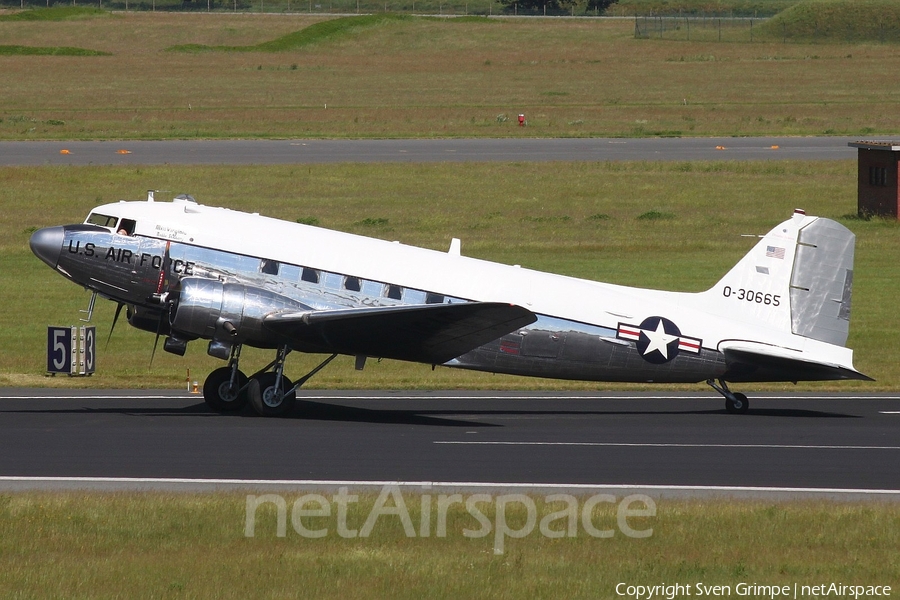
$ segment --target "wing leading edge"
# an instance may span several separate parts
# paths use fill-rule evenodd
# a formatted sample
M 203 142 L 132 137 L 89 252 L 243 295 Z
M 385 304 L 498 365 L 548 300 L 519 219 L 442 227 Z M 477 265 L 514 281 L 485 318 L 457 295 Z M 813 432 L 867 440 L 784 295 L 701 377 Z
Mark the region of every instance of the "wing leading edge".
M 368 308 L 277 313 L 264 317 L 264 327 L 288 340 L 291 345 L 306 351 L 359 355 L 435 364 L 441 364 L 538 320 L 532 312 L 520 306 L 502 303 L 472 303 L 392 306 Z

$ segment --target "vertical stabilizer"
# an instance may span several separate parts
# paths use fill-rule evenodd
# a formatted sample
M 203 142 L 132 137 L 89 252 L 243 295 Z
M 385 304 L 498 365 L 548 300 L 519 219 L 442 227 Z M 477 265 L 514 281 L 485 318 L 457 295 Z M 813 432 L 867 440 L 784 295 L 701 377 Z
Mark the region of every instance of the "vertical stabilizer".
M 829 219 L 807 216 L 801 211 L 796 211 L 792 218 L 772 229 L 712 288 L 702 294 L 707 310 L 756 327 L 770 328 L 841 346 L 846 344 L 849 328 L 855 237 L 846 227 Z

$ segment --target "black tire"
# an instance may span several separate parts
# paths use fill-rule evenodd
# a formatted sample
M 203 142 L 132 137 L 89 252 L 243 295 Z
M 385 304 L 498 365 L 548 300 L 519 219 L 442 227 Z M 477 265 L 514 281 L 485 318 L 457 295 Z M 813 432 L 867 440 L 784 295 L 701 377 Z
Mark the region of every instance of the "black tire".
M 276 372 L 267 372 L 256 377 L 259 387 L 259 393 L 249 393 L 251 406 L 260 416 L 269 417 L 275 417 L 287 415 L 294 409 L 296 398 L 296 391 L 292 389 L 294 385 L 292 381 L 286 377 L 282 375 L 279 389 L 275 388 Z M 292 390 L 285 395 L 285 390 Z
M 749 408 L 749 402 L 747 396 L 741 393 L 737 393 L 733 394 L 734 399 L 726 398 L 726 409 L 729 413 L 736 414 L 744 414 L 748 412 Z
M 203 391 L 204 400 L 211 409 L 220 412 L 232 412 L 242 410 L 247 405 L 247 395 L 245 391 L 237 392 L 248 382 L 245 374 L 237 370 L 234 387 L 230 386 L 231 374 L 231 367 L 222 367 L 210 373 L 204 382 Z

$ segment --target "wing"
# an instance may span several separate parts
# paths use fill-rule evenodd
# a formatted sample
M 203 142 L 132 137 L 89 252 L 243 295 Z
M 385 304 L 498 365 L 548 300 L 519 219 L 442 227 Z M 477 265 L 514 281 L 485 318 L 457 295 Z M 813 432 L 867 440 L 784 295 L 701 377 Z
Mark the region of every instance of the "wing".
M 286 339 L 295 349 L 311 352 L 323 352 L 387 358 L 432 364 L 441 364 L 537 320 L 536 316 L 525 308 L 510 304 L 472 302 L 456 304 L 406 305 L 368 308 L 277 313 L 264 317 L 264 327 Z
M 874 381 L 871 378 L 846 365 L 812 360 L 803 357 L 802 353 L 782 348 L 747 342 L 729 342 L 721 344 L 720 348 L 724 354 L 727 370 L 722 379 L 732 382 L 787 381 L 843 380 L 852 379 Z

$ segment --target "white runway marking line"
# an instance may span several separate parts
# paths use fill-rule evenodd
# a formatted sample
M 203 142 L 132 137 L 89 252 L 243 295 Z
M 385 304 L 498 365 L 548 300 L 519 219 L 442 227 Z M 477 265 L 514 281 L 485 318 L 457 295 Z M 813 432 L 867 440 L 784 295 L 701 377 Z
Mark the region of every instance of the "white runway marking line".
M 640 443 L 596 442 L 536 442 L 514 441 L 461 441 L 434 441 L 433 444 L 452 445 L 483 445 L 506 446 L 571 446 L 594 447 L 626 447 L 691 448 L 724 448 L 747 449 L 815 449 L 820 450 L 824 449 L 857 450 L 900 450 L 900 446 L 814 445 L 764 444 L 701 444 L 679 443 Z
M 61 483 L 84 484 L 191 484 L 247 486 L 345 486 L 349 487 L 370 486 L 374 487 L 395 486 L 406 488 L 417 488 L 424 491 L 433 488 L 497 488 L 568 489 L 589 491 L 598 489 L 668 491 L 820 493 L 841 494 L 872 494 L 899 495 L 900 490 L 884 489 L 820 488 L 746 486 L 623 484 L 575 484 L 553 483 L 411 481 L 387 480 L 285 480 L 139 477 L 65 477 L 43 476 L 0 476 L 0 483 Z

